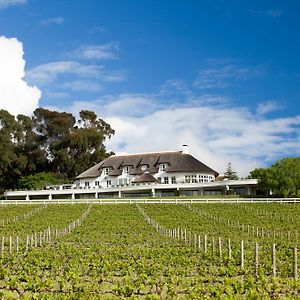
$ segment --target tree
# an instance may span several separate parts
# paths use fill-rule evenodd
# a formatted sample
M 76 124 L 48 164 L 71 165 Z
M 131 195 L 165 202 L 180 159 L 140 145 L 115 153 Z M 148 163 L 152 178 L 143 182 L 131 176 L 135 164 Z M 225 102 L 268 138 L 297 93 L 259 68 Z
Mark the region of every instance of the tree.
M 224 177 L 229 180 L 237 180 L 240 178 L 236 175 L 238 174 L 233 170 L 231 162 L 230 161 L 227 165 L 226 170 L 224 174 Z
M 61 184 L 64 181 L 58 178 L 53 174 L 44 172 L 43 172 L 33 175 L 25 176 L 18 180 L 18 188 L 23 189 L 41 189 L 45 188 L 49 185 Z
M 79 126 L 77 126 L 75 117 L 71 114 L 64 112 L 51 111 L 46 109 L 38 108 L 34 113 L 33 121 L 41 145 L 41 149 L 45 149 L 49 166 L 48 170 L 56 173 L 60 173 L 71 180 L 75 178 L 80 173 L 91 166 L 96 162 L 108 157 L 104 143 L 105 139 L 112 136 L 114 132 L 110 125 L 103 120 L 98 118 L 94 112 L 87 110 L 80 111 L 80 118 L 77 122 Z
M 8 112 L 4 110 L 0 110 L 0 185 L 2 190 L 5 188 L 9 187 L 11 183 L 13 178 L 9 175 L 9 171 L 11 168 L 13 162 L 16 158 L 15 150 L 16 136 L 16 129 L 17 125 L 15 120 L 13 116 Z
M 15 189 L 18 185 L 18 180 L 22 177 L 26 177 L 44 172 L 51 172 L 57 177 L 63 176 L 66 180 L 71 181 L 80 173 L 93 165 L 97 162 L 106 158 L 112 154 L 107 152 L 104 144 L 105 140 L 111 138 L 114 132 L 110 125 L 100 118 L 92 111 L 84 110 L 80 112 L 80 118 L 77 122 L 75 117 L 71 113 L 53 111 L 41 108 L 39 108 L 34 111 L 32 118 L 22 115 L 15 117 L 4 110 L 0 110 L 0 193 L 6 189 Z
M 252 178 L 258 179 L 258 186 L 260 191 L 265 195 L 270 195 L 270 194 L 281 197 L 296 197 L 300 196 L 300 158 L 285 158 L 274 163 L 273 165 L 266 169 L 256 169 L 250 172 Z

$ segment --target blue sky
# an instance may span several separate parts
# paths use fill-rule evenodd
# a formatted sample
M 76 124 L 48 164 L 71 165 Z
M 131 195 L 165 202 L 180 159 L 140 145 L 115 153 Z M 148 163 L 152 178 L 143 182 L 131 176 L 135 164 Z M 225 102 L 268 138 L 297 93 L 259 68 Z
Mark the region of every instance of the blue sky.
M 255 167 L 268 166 L 278 159 L 289 156 L 299 156 L 300 142 L 299 132 L 300 120 L 300 59 L 299 17 L 300 1 L 138 1 L 54 0 L 50 1 L 32 0 L 0 0 L 0 35 L 2 39 L 2 52 L 0 42 L 0 59 L 3 81 L 7 81 L 8 73 L 13 74 L 7 86 L 11 87 L 11 93 L 0 95 L 0 107 L 15 113 L 29 114 L 38 106 L 77 113 L 82 109 L 93 109 L 116 129 L 116 135 L 107 144 L 108 148 L 119 153 L 168 150 L 175 150 L 187 142 L 193 155 L 222 173 L 229 161 L 242 177 Z

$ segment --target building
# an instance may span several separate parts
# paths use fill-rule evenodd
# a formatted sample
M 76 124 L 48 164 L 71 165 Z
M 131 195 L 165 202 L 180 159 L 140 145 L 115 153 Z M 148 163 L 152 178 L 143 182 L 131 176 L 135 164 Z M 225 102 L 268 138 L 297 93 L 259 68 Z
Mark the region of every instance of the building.
M 218 172 L 209 167 L 189 154 L 188 145 L 183 145 L 182 151 L 162 152 L 145 153 L 125 155 L 114 155 L 102 161 L 84 172 L 78 176 L 73 184 L 57 186 L 51 186 L 47 190 L 37 191 L 21 191 L 5 192 L 6 199 L 41 199 L 62 199 L 69 198 L 73 199 L 92 198 L 136 197 L 189 196 L 212 195 L 224 195 L 229 193 L 239 195 L 254 195 L 256 190 L 257 182 L 255 179 L 243 180 L 218 180 Z
M 118 187 L 152 183 L 166 184 L 189 183 L 196 183 L 213 182 L 219 174 L 198 160 L 188 153 L 188 148 L 185 144 L 182 151 L 170 152 L 164 152 L 146 153 L 127 155 L 114 155 L 104 160 L 81 174 L 76 178 L 75 185 L 78 187 L 96 187 L 105 188 Z

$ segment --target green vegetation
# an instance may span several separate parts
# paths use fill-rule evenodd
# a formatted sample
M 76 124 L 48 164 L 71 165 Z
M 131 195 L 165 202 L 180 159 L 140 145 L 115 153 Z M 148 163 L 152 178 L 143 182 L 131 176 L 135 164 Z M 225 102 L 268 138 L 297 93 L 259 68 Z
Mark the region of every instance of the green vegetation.
M 0 206 L 0 216 L 16 220 L 10 224 L 2 225 L 0 236 L 5 236 L 4 252 L 0 259 L 0 297 L 4 299 L 100 299 L 244 299 L 295 298 L 300 297 L 300 279 L 296 280 L 293 268 L 293 249 L 300 246 L 298 238 L 300 205 L 290 204 L 214 204 L 192 205 L 90 205 L 74 205 L 22 206 Z M 41 232 L 50 227 L 51 234 L 41 247 L 34 240 L 34 232 Z M 276 272 L 275 277 L 272 263 L 271 246 L 276 242 Z M 259 258 L 257 268 L 255 266 L 253 253 L 256 241 L 259 243 Z M 241 268 L 241 239 L 245 243 L 244 266 Z M 20 208 L 24 208 L 24 214 L 35 212 L 25 218 L 13 218 L 22 215 Z M 26 238 L 30 234 L 32 239 L 26 253 Z M 18 254 L 16 250 L 16 237 L 19 237 Z M 204 249 L 204 238 L 206 234 L 207 250 Z M 65 234 L 54 234 L 57 230 Z M 9 236 L 13 242 L 10 247 Z M 76 225 L 69 230 L 70 224 Z M 75 219 L 82 222 L 74 223 Z
M 284 197 L 300 197 L 300 158 L 287 158 L 278 161 L 273 165 L 267 169 L 259 168 L 254 170 L 250 173 L 252 178 L 258 178 L 259 187 L 260 191 L 258 192 L 262 195 L 270 195 Z
M 114 134 L 114 130 L 103 120 L 98 118 L 94 112 L 85 110 L 80 112 L 80 117 L 77 121 L 71 113 L 51 111 L 43 108 L 39 108 L 34 111 L 32 118 L 23 115 L 13 116 L 4 110 L 0 110 L 0 196 L 5 189 L 25 188 L 29 187 L 32 188 L 41 186 L 49 180 L 50 182 L 55 181 L 53 177 L 49 178 L 49 172 L 53 176 L 70 182 L 79 174 L 96 163 L 109 156 L 112 153 L 107 153 L 104 144 L 105 139 L 109 138 Z M 36 177 L 28 177 L 28 176 L 36 175 Z
M 42 172 L 37 174 L 23 177 L 18 180 L 18 187 L 21 189 L 27 190 L 36 189 L 43 189 L 47 187 L 49 185 L 54 185 L 61 184 L 65 181 L 58 179 L 55 175 L 51 173 Z
M 233 164 L 229 162 L 227 165 L 226 170 L 224 174 L 224 177 L 229 180 L 237 180 L 240 178 L 236 175 L 238 174 L 233 170 L 232 165 Z

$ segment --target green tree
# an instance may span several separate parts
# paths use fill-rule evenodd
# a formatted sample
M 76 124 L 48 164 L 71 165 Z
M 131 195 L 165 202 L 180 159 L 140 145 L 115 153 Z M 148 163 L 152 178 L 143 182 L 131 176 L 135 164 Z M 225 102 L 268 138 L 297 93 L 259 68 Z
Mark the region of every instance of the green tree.
M 233 170 L 231 162 L 230 161 L 227 165 L 226 170 L 224 174 L 224 177 L 229 180 L 237 180 L 240 178 L 236 175 L 238 174 Z
M 42 172 L 34 175 L 25 176 L 18 180 L 18 188 L 23 189 L 41 189 L 45 188 L 49 185 L 52 185 L 59 184 L 63 183 L 63 180 L 58 178 L 53 174 L 51 173 Z
M 9 175 L 13 162 L 16 158 L 15 150 L 15 146 L 17 141 L 16 138 L 17 125 L 15 120 L 13 116 L 8 112 L 4 110 L 0 110 L 0 186 L 2 190 L 9 187 L 12 184 L 13 180 Z
M 55 173 L 60 173 L 71 180 L 75 178 L 80 173 L 91 166 L 96 162 L 100 161 L 108 156 L 104 143 L 105 140 L 113 135 L 114 131 L 108 123 L 101 119 L 98 119 L 96 114 L 92 111 L 84 110 L 80 111 L 80 118 L 77 122 L 77 127 L 75 117 L 71 114 L 63 112 L 55 112 L 40 108 L 34 112 L 33 121 L 42 146 L 46 150 L 49 164 L 49 170 Z
M 81 111 L 79 120 L 76 123 L 76 119 L 71 113 L 53 111 L 41 108 L 39 108 L 34 111 L 32 118 L 22 115 L 15 117 L 4 110 L 0 110 L 0 193 L 7 189 L 15 189 L 18 185 L 18 180 L 22 177 L 26 177 L 43 172 L 53 172 L 56 177 L 62 176 L 69 181 L 73 180 L 77 175 L 97 162 L 111 155 L 113 153 L 107 153 L 104 142 L 114 134 L 114 131 L 108 123 L 98 117 L 94 112 L 86 110 Z
M 252 178 L 258 179 L 258 186 L 260 191 L 265 195 L 271 194 L 276 196 L 285 197 L 296 197 L 300 196 L 300 158 L 284 158 L 286 159 L 279 160 L 267 169 L 256 169 L 250 172 Z

